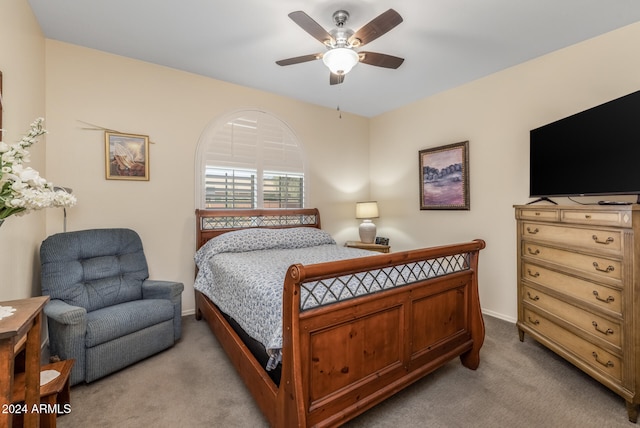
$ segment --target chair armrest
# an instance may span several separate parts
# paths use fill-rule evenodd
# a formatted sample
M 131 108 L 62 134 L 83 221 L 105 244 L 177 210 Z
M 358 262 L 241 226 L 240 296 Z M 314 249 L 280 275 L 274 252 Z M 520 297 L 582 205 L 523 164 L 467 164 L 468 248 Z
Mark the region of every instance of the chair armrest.
M 167 299 L 172 302 L 174 310 L 174 341 L 180 339 L 181 335 L 181 321 L 182 311 L 181 298 L 184 287 L 183 283 L 170 281 L 154 280 L 146 279 L 142 284 L 142 293 L 143 299 Z
M 85 308 L 71 305 L 57 299 L 52 299 L 44 306 L 44 312 L 47 318 L 49 336 L 50 356 L 58 356 L 61 360 L 70 359 L 77 360 L 72 369 L 70 384 L 75 385 L 85 379 L 85 357 L 86 353 L 85 346 L 85 339 L 87 323 L 87 312 Z
M 44 312 L 48 318 L 52 319 L 61 324 L 67 325 L 82 324 L 86 324 L 86 316 L 87 312 L 85 308 L 71 305 L 61 300 L 56 299 L 52 299 L 45 305 Z
M 185 286 L 179 282 L 156 280 L 150 280 L 148 279 L 142 282 L 142 289 L 143 299 L 168 299 L 174 301 L 180 298 Z

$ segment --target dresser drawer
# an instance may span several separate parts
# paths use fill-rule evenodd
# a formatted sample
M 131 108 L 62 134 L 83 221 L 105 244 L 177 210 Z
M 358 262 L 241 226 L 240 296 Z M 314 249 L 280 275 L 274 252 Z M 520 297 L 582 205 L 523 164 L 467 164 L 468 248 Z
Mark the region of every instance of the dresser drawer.
M 589 251 L 604 251 L 616 254 L 621 254 L 623 249 L 622 244 L 622 231 L 616 230 L 588 229 L 526 222 L 522 222 L 522 235 L 525 239 L 529 238 L 549 241 L 566 245 L 580 249 L 585 249 Z
M 622 362 L 621 358 L 595 345 L 584 339 L 577 336 L 554 323 L 533 310 L 526 308 L 524 310 L 524 322 L 526 326 L 559 345 L 570 352 L 589 366 L 613 378 L 619 383 L 622 379 Z
M 623 210 L 610 211 L 606 210 L 579 210 L 563 209 L 561 212 L 561 222 L 612 226 L 629 227 L 631 223 L 631 217 L 630 212 Z
M 535 220 L 556 221 L 560 221 L 560 211 L 556 209 L 547 209 L 549 210 L 541 209 L 519 209 L 519 217 L 524 220 Z
M 530 242 L 522 241 L 522 256 L 527 258 L 548 261 L 559 265 L 577 269 L 585 273 L 611 279 L 620 280 L 622 272 L 621 266 L 621 262 L 618 260 L 566 251 L 560 249 L 552 248 Z
M 536 283 L 555 290 L 564 294 L 588 303 L 594 304 L 603 309 L 615 312 L 618 316 L 622 314 L 622 295 L 621 290 L 603 285 L 539 266 L 531 263 L 523 262 L 521 271 L 522 279 L 531 282 Z
M 524 285 L 522 297 L 523 301 L 547 311 L 593 336 L 603 340 L 618 348 L 621 346 L 621 327 L 620 323 L 609 320 L 593 313 L 589 312 L 553 297 L 539 290 Z

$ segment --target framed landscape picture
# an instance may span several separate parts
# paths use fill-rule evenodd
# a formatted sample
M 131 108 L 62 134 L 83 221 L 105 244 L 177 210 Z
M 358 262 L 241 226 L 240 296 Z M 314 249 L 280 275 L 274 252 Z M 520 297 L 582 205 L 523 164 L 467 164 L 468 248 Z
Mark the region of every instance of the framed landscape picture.
M 149 180 L 149 137 L 142 135 L 128 134 L 106 131 L 105 136 L 106 179 L 119 180 Z
M 470 210 L 468 150 L 469 141 L 426 149 L 419 151 L 420 205 L 420 210 Z

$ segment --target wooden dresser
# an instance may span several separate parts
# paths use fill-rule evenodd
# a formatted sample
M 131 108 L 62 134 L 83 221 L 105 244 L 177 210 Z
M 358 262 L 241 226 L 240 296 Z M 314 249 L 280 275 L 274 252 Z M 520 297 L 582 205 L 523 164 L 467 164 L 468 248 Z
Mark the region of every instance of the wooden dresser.
M 526 333 L 564 358 L 625 399 L 630 422 L 637 422 L 640 393 L 640 205 L 609 206 L 589 205 L 539 206 L 515 206 L 518 246 L 518 329 L 521 342 Z

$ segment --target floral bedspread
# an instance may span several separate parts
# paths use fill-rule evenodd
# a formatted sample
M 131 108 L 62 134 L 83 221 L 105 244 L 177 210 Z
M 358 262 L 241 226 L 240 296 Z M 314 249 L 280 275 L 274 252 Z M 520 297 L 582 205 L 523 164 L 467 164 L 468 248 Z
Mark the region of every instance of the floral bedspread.
M 269 354 L 273 355 L 279 351 L 282 345 L 282 298 L 284 278 L 289 267 L 296 263 L 309 264 L 374 255 L 369 251 L 338 246 L 327 232 L 314 228 L 302 227 L 287 229 L 247 229 L 223 234 L 209 241 L 196 253 L 195 260 L 199 270 L 195 283 L 194 288 L 209 297 L 222 311 L 236 320 L 248 335 L 262 343 Z

